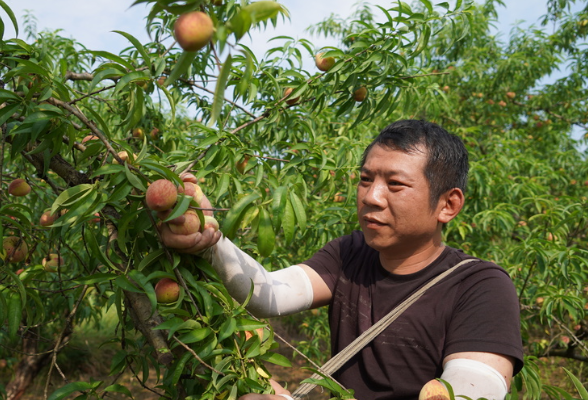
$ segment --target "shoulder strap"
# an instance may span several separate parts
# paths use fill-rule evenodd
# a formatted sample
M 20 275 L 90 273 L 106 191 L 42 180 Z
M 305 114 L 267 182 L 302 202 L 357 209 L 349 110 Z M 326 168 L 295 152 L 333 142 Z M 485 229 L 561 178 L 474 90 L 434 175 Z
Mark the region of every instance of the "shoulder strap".
M 411 305 L 415 302 L 431 287 L 461 266 L 477 260 L 475 259 L 466 259 L 445 271 L 429 281 L 418 290 L 391 311 L 383 318 L 377 322 L 359 336 L 350 344 L 324 364 L 320 371 L 323 375 L 330 376 L 340 368 L 352 357 L 370 342 L 396 319 Z M 292 395 L 295 399 L 299 399 L 308 394 L 316 385 L 305 383 L 300 385 Z M 314 373 L 310 379 L 320 379 L 321 375 Z

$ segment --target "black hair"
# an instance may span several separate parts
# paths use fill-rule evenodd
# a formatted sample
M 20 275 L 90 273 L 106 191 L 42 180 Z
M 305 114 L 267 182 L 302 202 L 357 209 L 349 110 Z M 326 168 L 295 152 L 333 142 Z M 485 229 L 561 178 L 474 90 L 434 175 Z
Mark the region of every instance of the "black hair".
M 459 188 L 465 193 L 469 170 L 468 153 L 462 140 L 457 136 L 448 132 L 437 124 L 421 120 L 399 120 L 385 127 L 366 149 L 363 154 L 361 162 L 362 168 L 365 163 L 368 154 L 373 146 L 380 145 L 394 150 L 398 150 L 409 153 L 425 151 L 427 159 L 424 172 L 430 188 L 430 202 L 431 208 L 435 208 L 440 197 L 444 193 L 454 188 Z

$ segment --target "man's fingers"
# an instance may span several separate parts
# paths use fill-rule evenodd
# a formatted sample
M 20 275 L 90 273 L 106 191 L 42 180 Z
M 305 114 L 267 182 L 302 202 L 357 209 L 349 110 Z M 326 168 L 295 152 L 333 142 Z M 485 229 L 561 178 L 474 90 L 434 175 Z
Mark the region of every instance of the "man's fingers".
M 275 394 L 280 395 L 278 394 L 282 394 L 291 395 L 291 393 L 280 385 L 278 382 L 272 379 L 269 379 L 269 381 L 271 385 L 274 390 Z
M 183 173 L 180 175 L 180 179 L 181 179 L 185 182 L 191 182 L 196 184 L 198 183 L 198 179 L 191 173 Z

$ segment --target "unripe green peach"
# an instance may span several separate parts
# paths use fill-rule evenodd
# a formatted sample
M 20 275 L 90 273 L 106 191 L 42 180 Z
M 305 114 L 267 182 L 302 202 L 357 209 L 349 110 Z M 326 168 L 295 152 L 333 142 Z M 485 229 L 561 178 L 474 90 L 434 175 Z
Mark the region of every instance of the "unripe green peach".
M 148 208 L 154 211 L 165 211 L 173 207 L 177 200 L 177 189 L 175 185 L 172 181 L 165 179 L 159 179 L 150 184 L 146 192 L 145 199 Z
M 19 197 L 24 196 L 25 196 L 30 193 L 31 189 L 30 185 L 23 179 L 14 179 L 9 185 L 8 188 L 8 193 L 11 195 Z
M 157 301 L 160 303 L 171 303 L 177 301 L 179 297 L 180 293 L 180 287 L 178 283 L 173 280 L 169 278 L 162 278 L 155 286 L 155 290 Z

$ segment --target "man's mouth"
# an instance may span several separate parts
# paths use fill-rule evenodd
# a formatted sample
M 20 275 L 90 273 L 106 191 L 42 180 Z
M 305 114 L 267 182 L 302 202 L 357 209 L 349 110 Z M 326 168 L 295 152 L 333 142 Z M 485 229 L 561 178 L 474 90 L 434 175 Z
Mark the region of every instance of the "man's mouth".
M 382 226 L 386 225 L 385 223 L 378 219 L 373 217 L 365 216 L 363 218 L 368 228 L 373 228 Z

